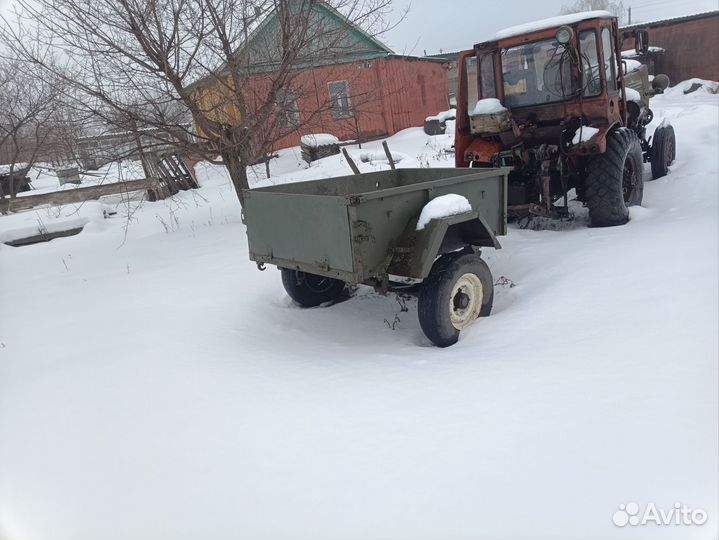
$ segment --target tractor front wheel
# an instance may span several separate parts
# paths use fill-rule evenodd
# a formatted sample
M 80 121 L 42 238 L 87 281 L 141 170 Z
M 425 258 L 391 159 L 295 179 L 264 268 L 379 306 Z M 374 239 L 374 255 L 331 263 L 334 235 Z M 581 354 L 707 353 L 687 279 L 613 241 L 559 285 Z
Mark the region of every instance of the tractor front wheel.
M 637 134 L 626 128 L 620 128 L 608 134 L 606 152 L 593 158 L 586 166 L 586 185 L 585 198 L 592 226 L 599 227 L 622 225 L 629 220 L 628 206 L 641 205 L 643 194 L 643 162 L 641 146 Z
M 673 127 L 670 125 L 656 128 L 653 138 L 650 156 L 652 176 L 653 180 L 665 176 L 668 172 L 668 167 L 673 163 L 675 156 L 675 135 Z

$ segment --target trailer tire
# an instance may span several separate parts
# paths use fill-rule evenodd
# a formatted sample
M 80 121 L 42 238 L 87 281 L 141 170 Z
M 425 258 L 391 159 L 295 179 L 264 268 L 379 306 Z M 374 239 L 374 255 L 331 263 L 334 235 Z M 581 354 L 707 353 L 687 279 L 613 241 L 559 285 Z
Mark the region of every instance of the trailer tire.
M 425 335 L 438 347 L 447 347 L 456 343 L 462 330 L 471 324 L 479 317 L 488 316 L 491 311 L 493 300 L 493 280 L 489 267 L 477 254 L 450 254 L 441 257 L 435 262 L 427 279 L 422 283 L 418 304 L 418 314 L 420 325 Z
M 334 300 L 340 296 L 344 289 L 345 285 L 343 281 L 296 270 L 281 268 L 282 282 L 285 289 L 290 298 L 303 307 L 314 307 L 330 301 Z
M 653 137 L 650 157 L 652 176 L 653 180 L 665 176 L 668 172 L 668 167 L 673 163 L 675 156 L 675 135 L 673 127 L 670 125 L 657 128 Z
M 629 219 L 628 206 L 641 205 L 643 194 L 643 161 L 641 145 L 636 133 L 626 128 L 622 127 L 608 134 L 606 152 L 591 159 L 586 167 L 586 187 L 585 196 L 592 226 L 601 227 L 624 225 Z

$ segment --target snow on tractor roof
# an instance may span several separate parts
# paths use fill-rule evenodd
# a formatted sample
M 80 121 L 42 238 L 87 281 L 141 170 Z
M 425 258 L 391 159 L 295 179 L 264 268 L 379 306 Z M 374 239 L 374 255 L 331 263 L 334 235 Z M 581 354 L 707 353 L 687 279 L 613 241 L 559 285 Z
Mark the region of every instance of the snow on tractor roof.
M 486 41 L 494 41 L 522 35 L 529 33 L 577 23 L 586 20 L 598 18 L 614 17 L 610 12 L 601 10 L 596 10 L 558 16 L 531 22 L 510 27 L 499 31 L 491 38 Z

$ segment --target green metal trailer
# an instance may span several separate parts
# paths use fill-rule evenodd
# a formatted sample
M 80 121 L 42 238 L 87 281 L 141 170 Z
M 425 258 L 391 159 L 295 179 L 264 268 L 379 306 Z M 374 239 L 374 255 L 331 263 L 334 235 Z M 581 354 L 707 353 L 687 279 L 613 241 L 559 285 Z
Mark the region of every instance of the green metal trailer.
M 423 332 L 438 346 L 448 346 L 456 342 L 460 332 L 479 317 L 490 314 L 493 295 L 493 281 L 488 267 L 480 257 L 479 247 L 501 248 L 496 236 L 506 235 L 507 168 L 488 169 L 399 169 L 246 190 L 243 217 L 247 230 L 250 258 L 262 269 L 268 264 L 280 267 L 284 286 L 291 298 L 304 307 L 311 307 L 333 301 L 340 296 L 347 284 L 368 284 L 383 292 L 400 289 L 419 294 L 418 313 Z M 426 227 L 417 231 L 417 221 L 425 205 L 434 198 L 449 194 L 461 195 L 471 204 L 471 211 L 431 219 Z

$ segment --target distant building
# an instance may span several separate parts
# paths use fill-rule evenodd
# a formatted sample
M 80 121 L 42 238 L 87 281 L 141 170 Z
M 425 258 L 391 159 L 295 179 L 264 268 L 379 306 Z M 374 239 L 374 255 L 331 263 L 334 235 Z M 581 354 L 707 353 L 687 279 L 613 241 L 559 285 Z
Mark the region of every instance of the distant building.
M 277 98 L 278 110 L 282 111 L 280 139 L 275 144 L 275 149 L 299 145 L 302 134 L 329 133 L 343 140 L 357 139 L 366 140 L 390 135 L 409 127 L 422 125 L 426 117 L 448 109 L 446 63 L 442 60 L 421 58 L 396 54 L 385 45 L 348 21 L 344 16 L 323 1 L 315 1 L 312 8 L 324 27 L 336 29 L 347 27 L 341 51 L 299 66 L 290 88 L 283 91 Z M 268 79 L 278 60 L 264 58 L 269 54 L 267 43 L 278 43 L 278 12 L 273 12 L 253 31 L 238 54 L 247 55 L 252 71 L 247 90 L 249 95 L 266 95 Z M 212 110 L 217 117 L 232 124 L 240 122 L 239 112 L 221 96 L 227 92 L 217 80 L 228 81 L 229 72 L 221 68 L 218 72 L 199 81 L 192 86 L 195 98 L 204 110 Z
M 653 74 L 664 73 L 669 77 L 672 85 L 694 77 L 715 81 L 719 80 L 719 10 L 698 14 L 625 26 L 619 30 L 626 31 L 640 28 L 648 30 L 649 38 L 650 52 L 646 59 Z M 635 46 L 632 39 L 625 41 L 622 48 L 626 50 Z

